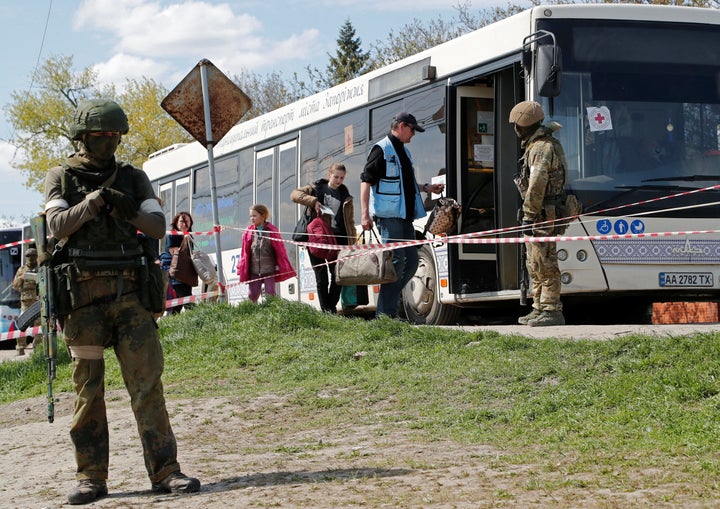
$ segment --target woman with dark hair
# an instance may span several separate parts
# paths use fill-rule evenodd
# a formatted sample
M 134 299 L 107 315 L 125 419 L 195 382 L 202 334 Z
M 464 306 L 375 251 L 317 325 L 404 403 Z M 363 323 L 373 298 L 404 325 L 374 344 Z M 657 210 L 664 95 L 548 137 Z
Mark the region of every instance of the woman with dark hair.
M 174 251 L 179 251 L 185 237 L 189 236 L 192 240 L 192 236 L 188 233 L 192 231 L 193 219 L 188 211 L 182 211 L 175 215 L 170 226 L 172 231 L 183 232 L 178 234 L 170 234 L 166 236 L 164 252 L 161 255 L 161 268 L 166 271 L 170 270 Z M 172 277 L 169 278 L 169 283 L 174 291 L 176 298 L 189 297 L 192 293 L 192 288 L 198 284 L 196 274 L 194 284 L 189 284 L 193 281 L 181 281 Z M 184 306 L 180 305 L 171 308 L 167 311 L 171 314 L 179 313 Z

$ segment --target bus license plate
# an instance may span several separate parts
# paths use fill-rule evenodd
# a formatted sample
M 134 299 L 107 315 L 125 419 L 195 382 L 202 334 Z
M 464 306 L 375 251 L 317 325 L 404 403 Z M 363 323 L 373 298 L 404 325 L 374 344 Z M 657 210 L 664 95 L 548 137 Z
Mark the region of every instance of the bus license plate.
M 660 287 L 713 287 L 713 273 L 677 272 L 661 272 L 659 275 L 659 283 Z

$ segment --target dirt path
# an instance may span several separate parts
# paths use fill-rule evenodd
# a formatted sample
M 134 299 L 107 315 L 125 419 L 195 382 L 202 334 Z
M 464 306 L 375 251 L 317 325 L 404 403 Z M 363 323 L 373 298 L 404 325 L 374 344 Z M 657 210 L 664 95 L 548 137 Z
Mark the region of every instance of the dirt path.
M 576 473 L 578 483 L 564 477 L 562 466 L 551 470 L 539 465 L 516 465 L 506 462 L 503 451 L 487 446 L 466 446 L 449 441 L 428 441 L 400 423 L 391 428 L 360 424 L 309 429 L 294 417 L 291 407 L 283 398 L 268 396 L 243 405 L 226 398 L 170 400 L 168 405 L 179 446 L 179 459 L 185 473 L 199 477 L 204 485 L 197 495 L 158 495 L 149 491 L 138 438 L 127 397 L 120 391 L 107 394 L 111 441 L 110 495 L 94 503 L 92 507 L 117 508 L 167 507 L 172 509 L 269 507 L 333 509 L 347 507 L 370 508 L 541 508 L 710 507 L 696 501 L 679 499 L 676 485 L 638 491 L 601 489 L 586 480 L 593 472 Z M 65 496 L 74 486 L 74 462 L 68 434 L 73 395 L 61 392 L 56 409 L 56 421 L 52 424 L 45 422 L 45 398 L 36 398 L 1 406 L 0 429 L 0 507 L 23 509 L 68 507 Z M 550 493 L 533 487 L 539 474 L 545 482 L 555 480 L 560 488 Z

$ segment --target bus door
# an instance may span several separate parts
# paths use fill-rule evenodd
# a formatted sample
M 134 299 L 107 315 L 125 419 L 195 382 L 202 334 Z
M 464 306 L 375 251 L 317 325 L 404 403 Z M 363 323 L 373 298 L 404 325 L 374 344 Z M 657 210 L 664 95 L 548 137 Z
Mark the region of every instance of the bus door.
M 279 230 L 283 238 L 288 239 L 296 223 L 296 205 L 290 201 L 290 193 L 296 187 L 298 167 L 298 161 L 297 138 L 256 152 L 255 163 L 255 203 L 265 204 L 271 212 L 270 220 Z M 279 296 L 289 300 L 299 300 L 300 296 L 298 289 L 298 277 L 285 280 L 277 284 L 276 290 Z M 289 242 L 284 244 L 291 262 L 297 259 L 297 247 Z
M 484 81 L 473 86 L 461 86 L 456 89 L 456 142 L 458 195 L 463 208 L 459 226 L 459 233 L 463 234 L 486 231 L 496 228 L 495 183 L 496 174 L 495 147 L 495 85 Z M 494 290 L 497 288 L 497 250 L 495 244 L 482 244 L 465 243 L 457 245 L 458 270 L 453 271 L 453 292 L 463 294 Z

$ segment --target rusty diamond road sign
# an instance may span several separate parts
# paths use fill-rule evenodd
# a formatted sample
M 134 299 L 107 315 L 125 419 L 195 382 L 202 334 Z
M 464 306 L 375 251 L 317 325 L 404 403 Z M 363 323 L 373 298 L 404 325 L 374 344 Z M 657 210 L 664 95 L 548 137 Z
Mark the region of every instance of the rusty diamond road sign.
M 188 74 L 161 102 L 161 107 L 166 111 L 198 141 L 207 147 L 209 141 L 215 144 L 235 125 L 250 108 L 252 104 L 251 100 L 241 89 L 219 70 L 208 59 L 202 59 Z M 210 111 L 210 122 L 212 129 L 212 140 L 207 140 L 205 126 L 205 122 L 201 70 L 202 66 L 206 69 Z

